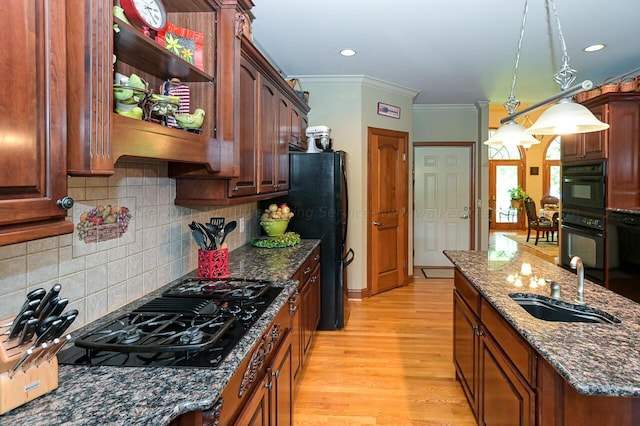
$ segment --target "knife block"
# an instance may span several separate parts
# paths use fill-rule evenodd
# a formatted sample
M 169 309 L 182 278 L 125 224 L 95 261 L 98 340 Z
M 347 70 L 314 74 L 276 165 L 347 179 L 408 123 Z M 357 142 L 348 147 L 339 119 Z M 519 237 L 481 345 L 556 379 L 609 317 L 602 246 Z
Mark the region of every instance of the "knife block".
M 2 334 L 10 329 L 10 327 L 0 327 L 0 415 L 5 413 L 53 390 L 58 387 L 58 362 L 55 356 L 48 361 L 43 361 L 36 365 L 29 366 L 25 370 L 21 367 L 10 377 L 10 370 L 35 342 L 35 337 L 30 341 L 22 345 L 15 347 L 15 339 L 7 342 L 7 336 Z M 10 322 L 13 318 L 8 318 L 0 322 L 5 324 Z

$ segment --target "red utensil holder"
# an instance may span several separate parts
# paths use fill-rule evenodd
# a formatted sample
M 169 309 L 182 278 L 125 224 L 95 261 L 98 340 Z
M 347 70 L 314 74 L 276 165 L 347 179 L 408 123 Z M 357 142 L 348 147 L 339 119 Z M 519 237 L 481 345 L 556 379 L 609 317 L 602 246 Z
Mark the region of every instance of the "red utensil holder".
M 228 248 L 222 248 L 224 249 L 212 250 L 208 250 L 198 249 L 198 278 L 229 278 Z

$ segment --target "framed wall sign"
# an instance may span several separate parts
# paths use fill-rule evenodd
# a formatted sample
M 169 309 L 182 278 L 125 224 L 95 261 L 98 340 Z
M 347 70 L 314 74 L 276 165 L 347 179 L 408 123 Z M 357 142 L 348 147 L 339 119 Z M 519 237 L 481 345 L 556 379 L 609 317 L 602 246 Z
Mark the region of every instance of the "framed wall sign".
M 380 102 L 378 102 L 377 109 L 377 113 L 380 115 L 391 117 L 397 119 L 401 118 L 400 117 L 401 108 L 397 106 L 395 106 Z

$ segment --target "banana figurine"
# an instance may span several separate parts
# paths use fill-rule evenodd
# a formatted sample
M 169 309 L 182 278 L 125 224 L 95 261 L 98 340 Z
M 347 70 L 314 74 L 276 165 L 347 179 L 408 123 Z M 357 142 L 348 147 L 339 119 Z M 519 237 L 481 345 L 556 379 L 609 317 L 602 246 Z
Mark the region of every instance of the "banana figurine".
M 181 128 L 190 129 L 199 129 L 202 125 L 204 120 L 205 112 L 203 109 L 198 108 L 191 114 L 174 114 L 173 116 L 178 124 Z

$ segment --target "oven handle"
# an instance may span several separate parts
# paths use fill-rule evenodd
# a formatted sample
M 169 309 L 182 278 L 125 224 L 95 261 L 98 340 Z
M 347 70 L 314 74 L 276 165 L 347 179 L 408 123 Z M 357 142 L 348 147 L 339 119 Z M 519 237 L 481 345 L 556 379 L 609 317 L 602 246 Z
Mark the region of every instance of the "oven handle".
M 604 177 L 602 176 L 582 176 L 574 178 L 569 177 L 565 176 L 562 181 L 566 183 L 583 182 L 604 182 Z
M 584 228 L 570 225 L 562 224 L 561 229 L 569 230 L 577 234 L 588 237 L 593 236 L 601 238 L 604 238 L 604 231 L 599 230 L 590 228 Z

